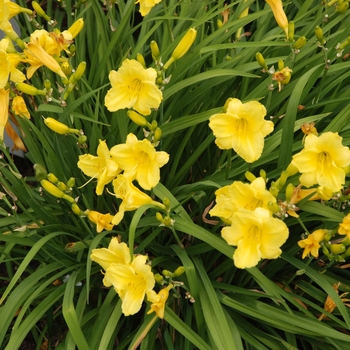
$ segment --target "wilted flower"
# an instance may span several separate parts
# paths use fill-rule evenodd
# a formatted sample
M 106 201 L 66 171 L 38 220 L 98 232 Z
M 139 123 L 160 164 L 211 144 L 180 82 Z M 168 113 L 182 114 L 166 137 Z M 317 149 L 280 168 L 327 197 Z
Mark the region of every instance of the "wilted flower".
M 312 134 L 307 135 L 305 139 L 304 149 L 300 152 L 293 156 L 292 163 L 302 175 L 300 177 L 300 183 L 304 186 L 309 187 L 315 184 L 329 188 L 332 192 L 337 192 L 341 190 L 345 182 L 345 169 L 350 163 L 350 152 L 349 148 L 342 145 L 342 138 L 337 133 L 327 132 L 319 136 Z
M 9 89 L 1 88 L 0 91 L 0 140 L 3 140 L 5 127 L 8 121 L 9 100 L 9 94 L 10 90 Z
M 276 21 L 279 26 L 283 29 L 286 35 L 287 41 L 288 39 L 288 20 L 285 13 L 283 9 L 282 1 L 280 0 L 266 0 L 267 4 L 268 3 L 272 10 Z
M 260 103 L 256 101 L 247 102 L 243 104 L 239 99 L 234 98 L 228 102 L 226 113 L 221 113 L 211 116 L 209 126 L 213 131 L 213 133 L 216 138 L 215 142 L 220 149 L 229 149 L 233 148 L 241 158 L 242 157 L 246 162 L 251 163 L 259 159 L 262 153 L 264 145 L 264 137 L 271 133 L 274 128 L 274 124 L 270 121 L 263 120 L 266 113 L 265 107 Z
M 169 156 L 165 151 L 157 151 L 148 139 L 138 140 L 134 134 L 131 133 L 127 135 L 126 143 L 117 145 L 111 148 L 110 153 L 113 158 L 118 164 L 120 168 L 124 170 L 124 176 L 137 180 L 142 188 L 146 190 L 149 190 L 157 185 L 160 179 L 160 168 L 168 162 Z
M 321 247 L 320 243 L 323 239 L 328 230 L 324 229 L 318 229 L 312 233 L 307 236 L 307 237 L 308 238 L 298 241 L 299 248 L 300 247 L 304 249 L 302 257 L 303 259 L 307 256 L 310 256 L 310 254 L 316 258 L 318 258 L 319 247 L 320 248 Z
M 97 156 L 87 154 L 79 156 L 79 160 L 77 164 L 80 169 L 88 176 L 98 179 L 97 183 L 96 192 L 97 195 L 101 195 L 103 191 L 105 185 L 112 181 L 121 171 L 119 168 L 117 163 L 111 158 L 109 149 L 105 141 L 100 141 L 99 145 L 97 149 Z
M 158 317 L 162 319 L 164 318 L 164 314 L 165 304 L 169 296 L 169 290 L 174 287 L 172 286 L 174 285 L 170 284 L 165 288 L 161 289 L 158 293 L 158 294 L 153 290 L 147 293 L 147 300 L 151 302 L 152 302 L 150 309 L 147 313 L 148 314 L 152 314 L 150 313 L 155 312 Z
M 19 96 L 15 96 L 12 101 L 12 110 L 15 114 L 16 115 L 23 117 L 23 116 L 27 118 L 28 119 L 30 119 L 30 115 L 25 103 L 23 97 L 18 95 Z
M 237 246 L 233 256 L 235 266 L 242 269 L 256 266 L 261 259 L 275 259 L 279 257 L 282 252 L 280 247 L 287 240 L 289 233 L 287 226 L 283 221 L 272 217 L 270 212 L 266 209 L 262 208 L 257 208 L 253 211 L 249 211 L 240 209 L 232 219 L 232 225 L 222 228 L 222 236 L 229 245 Z
M 117 71 L 112 70 L 109 75 L 109 79 L 111 83 L 112 87 L 107 93 L 105 100 L 105 106 L 112 112 L 126 108 L 132 108 L 143 115 L 147 115 L 151 114 L 151 108 L 158 108 L 162 100 L 162 93 L 155 83 L 157 76 L 156 70 L 152 68 L 145 69 L 139 61 L 126 59 Z

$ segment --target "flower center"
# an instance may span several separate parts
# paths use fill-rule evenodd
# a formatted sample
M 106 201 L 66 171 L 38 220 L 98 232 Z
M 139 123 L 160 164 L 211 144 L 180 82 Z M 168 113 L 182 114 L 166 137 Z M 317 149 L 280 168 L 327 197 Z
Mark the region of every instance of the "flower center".
M 330 156 L 327 152 L 323 151 L 319 153 L 318 157 L 318 161 L 322 169 L 325 168 L 329 168 L 331 166 L 332 160 Z
M 139 152 L 139 154 L 134 158 L 137 163 L 138 163 L 138 165 L 144 166 L 148 164 L 149 162 L 149 157 L 147 153 L 143 152 Z
M 261 230 L 258 226 L 252 225 L 254 226 L 251 226 L 248 232 L 248 236 L 247 237 L 250 241 L 255 243 L 259 243 L 261 239 Z
M 254 210 L 259 207 L 262 207 L 263 205 L 263 201 L 260 199 L 254 197 L 251 201 L 244 206 L 245 209 L 250 210 Z
M 247 130 L 248 124 L 247 120 L 243 118 L 240 118 L 236 121 L 235 126 L 235 131 L 238 132 L 245 132 Z
M 142 83 L 140 79 L 136 78 L 135 80 L 134 78 L 129 86 L 128 84 L 128 88 L 133 91 L 131 92 L 134 93 L 138 94 L 140 91 L 142 87 Z

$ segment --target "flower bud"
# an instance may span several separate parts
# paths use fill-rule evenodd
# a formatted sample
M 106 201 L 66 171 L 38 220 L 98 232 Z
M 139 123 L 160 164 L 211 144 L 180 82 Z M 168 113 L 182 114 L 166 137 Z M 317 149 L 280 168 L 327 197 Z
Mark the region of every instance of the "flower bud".
M 66 125 L 54 119 L 49 117 L 49 118 L 44 119 L 44 122 L 50 129 L 59 134 L 75 133 L 79 133 L 79 130 L 77 129 L 72 129 L 70 128 Z
M 142 116 L 138 113 L 132 110 L 129 110 L 127 113 L 127 114 L 132 121 L 136 124 L 142 127 L 144 127 L 150 125 L 146 119 L 146 118 Z
M 39 4 L 38 2 L 34 1 L 32 1 L 32 6 L 35 11 L 37 15 L 43 18 L 47 21 L 50 21 L 51 19 L 45 12 Z
M 47 91 L 49 91 L 51 88 L 51 84 L 50 80 L 46 79 L 44 81 L 44 86 Z
M 161 213 L 159 212 L 157 212 L 156 215 L 156 219 L 160 222 L 162 223 L 163 221 L 163 217 Z
M 154 276 L 155 280 L 158 284 L 162 285 L 164 284 L 164 280 L 163 276 L 162 276 L 158 273 L 157 272 Z
M 58 179 L 53 173 L 49 173 L 48 175 L 47 173 L 47 179 L 54 184 L 56 184 L 60 181 Z
M 152 40 L 150 43 L 150 46 L 153 60 L 156 62 L 158 62 L 160 58 L 160 51 L 158 45 L 156 41 Z
M 292 196 L 294 192 L 294 187 L 292 183 L 289 183 L 286 187 L 286 189 L 285 194 L 287 203 L 289 203 L 291 200 Z
M 168 278 L 173 276 L 173 275 L 170 271 L 166 270 L 163 270 L 162 272 L 163 276 Z
M 71 188 L 75 186 L 75 179 L 76 178 L 72 177 L 67 181 L 67 185 L 70 189 Z
M 293 45 L 293 48 L 296 49 L 300 49 L 305 46 L 306 42 L 306 38 L 307 37 L 303 36 L 299 38 L 298 39 Z
M 348 10 L 349 6 L 349 3 L 350 2 L 346 1 L 344 2 L 336 8 L 336 12 L 340 13 L 344 13 Z
M 256 59 L 258 63 L 263 69 L 268 70 L 268 68 L 266 64 L 265 60 L 263 56 L 260 52 L 257 52 L 255 56 Z
M 145 69 L 146 67 L 146 63 L 144 57 L 141 53 L 137 53 L 136 58 L 136 59 L 140 64 L 141 62 L 141 64 Z
M 224 25 L 223 24 L 222 20 L 218 19 L 217 22 L 217 27 L 220 28 Z
M 64 62 L 61 64 L 61 68 L 63 72 L 66 76 L 70 76 L 72 72 L 72 68 L 68 62 Z
M 62 191 L 55 186 L 54 184 L 47 180 L 43 179 L 40 183 L 41 183 L 41 185 L 45 190 L 46 191 L 53 196 L 58 198 L 62 198 L 67 200 L 72 203 L 75 203 L 74 199 L 72 197 L 68 196 Z
M 74 214 L 79 215 L 77 216 L 82 216 L 84 214 L 76 203 L 73 203 L 71 207 L 72 210 Z
M 170 208 L 170 204 L 171 204 L 169 199 L 166 197 L 165 197 L 162 202 L 163 202 L 164 205 L 167 209 Z
M 162 223 L 167 227 L 171 227 L 172 226 L 174 222 L 173 221 L 169 216 L 165 216 Z
M 250 182 L 253 182 L 256 178 L 256 176 L 250 172 L 248 171 L 246 171 L 245 174 L 246 179 Z
M 36 179 L 39 181 L 46 179 L 47 175 L 47 171 L 46 171 L 45 167 L 40 164 L 37 163 L 33 165 L 34 170 Z
M 66 192 L 64 191 L 69 191 L 69 190 L 68 186 L 64 183 L 60 181 L 58 183 L 57 181 L 56 187 L 57 185 L 58 189 L 61 189 L 59 190 Z
M 46 95 L 46 91 L 44 90 L 40 90 L 32 86 L 25 83 L 20 82 L 15 84 L 16 89 L 28 95 L 36 96 L 37 95 Z
M 154 137 L 153 142 L 155 143 L 159 141 L 161 139 L 162 131 L 158 126 L 154 132 Z
M 74 78 L 75 82 L 79 80 L 80 80 L 84 73 L 86 68 L 86 63 L 87 62 L 83 61 L 81 62 L 80 62 L 77 68 L 75 73 L 74 74 Z
M 294 41 L 294 32 L 295 26 L 293 21 L 290 21 L 288 24 L 288 31 L 289 41 L 292 42 Z
M 282 60 L 278 60 L 278 70 L 280 71 L 284 69 L 285 65 L 284 66 L 284 61 Z
M 338 244 L 331 244 L 330 249 L 330 251 L 334 254 L 341 254 L 345 252 L 346 250 L 346 248 L 344 244 L 340 243 Z
M 262 177 L 266 182 L 267 176 L 266 171 L 264 169 L 260 169 L 259 173 L 260 177 Z
M 165 64 L 163 68 L 165 71 L 174 61 L 179 59 L 187 53 L 195 40 L 197 33 L 197 32 L 194 28 L 190 28 L 190 29 L 181 40 L 173 52 L 171 57 Z
M 316 26 L 315 29 L 315 34 L 317 38 L 321 45 L 324 45 L 325 44 L 325 40 L 324 40 L 322 28 L 318 26 Z
M 78 138 L 78 140 L 79 144 L 83 144 L 86 143 L 87 139 L 87 136 L 85 135 L 80 135 Z
M 185 268 L 184 266 L 180 266 L 174 271 L 173 276 L 174 277 L 176 277 L 181 275 L 185 272 Z
M 151 124 L 149 125 L 151 125 L 150 129 L 153 131 L 156 130 L 157 126 L 158 128 L 158 124 L 156 120 L 153 120 Z
M 74 22 L 71 27 L 68 28 L 68 30 L 71 34 L 73 39 L 80 33 L 84 26 L 84 22 L 83 18 L 80 18 Z

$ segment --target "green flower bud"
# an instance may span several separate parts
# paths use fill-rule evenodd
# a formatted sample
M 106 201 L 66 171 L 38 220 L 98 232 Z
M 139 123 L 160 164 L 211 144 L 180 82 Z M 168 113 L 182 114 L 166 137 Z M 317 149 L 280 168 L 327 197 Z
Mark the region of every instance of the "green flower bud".
M 169 278 L 173 276 L 173 275 L 170 271 L 166 270 L 163 270 L 162 272 L 163 276 Z
M 245 174 L 246 179 L 251 182 L 253 182 L 256 178 L 256 176 L 250 172 L 248 171 L 246 171 Z
M 264 169 L 260 169 L 259 173 L 260 177 L 262 177 L 266 182 L 267 176 L 266 171 Z
M 50 194 L 55 197 L 65 199 L 70 202 L 73 203 L 75 203 L 74 199 L 72 197 L 68 196 L 62 191 L 52 183 L 49 181 L 44 179 L 40 182 L 42 187 Z
M 222 20 L 218 19 L 217 22 L 217 27 L 220 28 L 224 25 L 223 24 Z
M 75 185 L 75 179 L 76 178 L 72 177 L 67 181 L 67 185 L 69 188 L 73 188 Z
M 37 95 L 46 95 L 47 92 L 44 90 L 40 90 L 32 86 L 25 83 L 20 82 L 15 84 L 16 89 L 28 95 L 36 96 Z
M 336 12 L 340 13 L 344 13 L 348 10 L 349 6 L 349 3 L 350 2 L 346 1 L 344 2 L 336 8 Z
M 161 139 L 162 131 L 158 126 L 154 132 L 154 140 L 153 140 L 155 143 L 159 141 Z
M 315 29 L 315 34 L 317 38 L 321 45 L 324 45 L 325 44 L 325 40 L 324 40 L 322 28 L 318 26 L 316 26 Z
M 136 59 L 140 64 L 141 62 L 141 64 L 145 69 L 146 67 L 146 63 L 144 57 L 141 53 L 138 53 L 136 57 Z
M 45 168 L 45 167 L 40 164 L 37 163 L 33 165 L 34 170 L 36 179 L 39 181 L 43 180 L 47 178 L 47 172 Z
M 74 72 L 74 76 L 75 82 L 79 80 L 80 80 L 84 73 L 86 68 L 86 63 L 87 62 L 83 61 L 81 62 L 80 62 L 77 68 L 75 74 Z
M 77 216 L 82 216 L 84 214 L 76 203 L 73 203 L 71 207 L 72 210 L 74 214 L 79 215 Z
M 265 60 L 263 56 L 260 52 L 257 52 L 255 56 L 258 63 L 263 69 L 268 70 L 268 68 L 266 64 Z
M 44 81 L 44 86 L 47 91 L 49 91 L 51 88 L 51 84 L 50 80 L 46 79 Z
M 185 267 L 183 266 L 178 267 L 175 271 L 174 270 L 173 277 L 176 277 L 182 275 L 185 271 Z
M 288 203 L 290 202 L 294 191 L 294 187 L 292 183 L 289 183 L 286 188 L 286 192 L 285 192 L 287 204 Z
M 307 37 L 303 36 L 301 37 L 293 44 L 293 48 L 296 49 L 300 49 L 305 46 L 306 42 L 306 38 Z
M 62 191 L 67 191 L 69 190 L 68 186 L 64 183 L 60 181 L 58 182 L 57 182 L 56 186 Z
M 158 284 L 162 285 L 164 284 L 164 280 L 163 276 L 162 276 L 158 273 L 154 275 L 155 280 Z
M 45 12 L 40 5 L 36 1 L 32 1 L 32 6 L 35 11 L 37 15 L 43 18 L 47 21 L 50 21 L 51 19 Z
M 87 139 L 87 136 L 85 135 L 80 135 L 78 138 L 78 140 L 79 144 L 83 144 L 86 143 Z
M 280 71 L 284 69 L 285 65 L 284 66 L 284 61 L 282 60 L 278 60 L 278 70 Z
M 291 22 L 288 22 L 288 33 L 289 41 L 293 42 L 294 40 L 294 32 L 295 26 L 293 21 L 289 21 Z
M 47 179 L 54 184 L 57 184 L 59 181 L 57 177 L 52 173 L 50 173 L 47 175 Z
M 150 44 L 151 51 L 153 60 L 156 62 L 158 62 L 160 58 L 160 51 L 158 45 L 156 41 L 152 40 Z
M 338 244 L 331 244 L 330 249 L 330 251 L 334 254 L 338 254 L 336 255 L 344 253 L 346 250 L 346 248 L 344 244 L 340 243 Z
M 146 118 L 141 115 L 138 113 L 132 110 L 129 110 L 127 113 L 128 117 L 136 124 L 142 127 L 144 127 L 150 125 L 146 119 Z
M 163 222 L 163 217 L 161 213 L 159 212 L 156 213 L 156 218 L 159 222 Z

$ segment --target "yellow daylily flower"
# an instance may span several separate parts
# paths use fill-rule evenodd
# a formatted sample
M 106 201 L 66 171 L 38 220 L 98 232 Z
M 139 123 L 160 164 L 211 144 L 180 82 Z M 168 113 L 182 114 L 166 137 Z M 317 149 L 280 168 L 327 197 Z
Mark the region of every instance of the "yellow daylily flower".
M 319 248 L 321 247 L 320 243 L 323 239 L 328 230 L 324 229 L 318 229 L 312 233 L 307 236 L 307 238 L 299 241 L 298 242 L 299 247 L 304 249 L 302 257 L 303 259 L 307 256 L 310 256 L 310 254 L 316 258 L 318 258 Z
M 209 212 L 210 215 L 219 217 L 226 223 L 231 224 L 233 216 L 240 209 L 255 210 L 258 206 L 269 210 L 270 204 L 276 203 L 276 199 L 266 188 L 265 180 L 261 177 L 255 179 L 249 184 L 238 181 L 235 181 L 232 185 L 222 187 L 215 192 L 216 198 L 216 205 Z
M 342 145 L 342 138 L 337 133 L 327 132 L 319 136 L 312 134 L 307 135 L 305 139 L 304 149 L 300 152 L 293 156 L 292 163 L 298 170 L 302 174 L 299 180 L 302 185 L 308 187 L 317 184 L 329 189 L 334 192 L 337 192 L 341 190 L 345 182 L 345 178 L 346 174 L 344 169 L 350 164 L 350 152 L 349 148 Z
M 28 119 L 30 119 L 30 114 L 27 108 L 24 100 L 22 96 L 18 95 L 14 97 L 12 101 L 12 110 L 15 114 L 16 115 L 23 117 L 23 116 Z
M 209 126 L 212 130 L 216 138 L 215 142 L 220 149 L 229 149 L 233 148 L 239 156 L 243 158 L 246 162 L 251 163 L 259 159 L 262 153 L 264 145 L 264 137 L 271 133 L 274 128 L 274 124 L 270 121 L 263 120 L 266 113 L 265 107 L 260 103 L 256 101 L 247 102 L 243 104 L 239 99 L 234 98 L 228 102 L 226 113 L 221 113 L 211 116 Z
M 105 271 L 113 264 L 130 264 L 131 260 L 130 253 L 128 246 L 124 242 L 120 243 L 117 237 L 112 237 L 112 238 L 107 248 L 103 248 L 93 249 L 90 258 L 93 261 L 98 263 Z
M 113 180 L 121 171 L 119 168 L 117 163 L 111 158 L 109 149 L 105 141 L 100 141 L 99 145 L 97 149 L 97 156 L 87 154 L 79 156 L 79 160 L 77 165 L 82 171 L 86 175 L 97 179 L 96 195 L 101 195 L 103 192 L 104 186 Z
M 109 75 L 109 79 L 111 83 L 112 87 L 107 93 L 105 97 L 105 106 L 112 112 L 126 108 L 132 108 L 143 115 L 147 115 L 151 114 L 151 108 L 158 108 L 163 98 L 162 93 L 155 83 L 157 76 L 156 70 L 152 68 L 145 69 L 137 60 L 133 60 L 125 59 L 118 71 L 112 70 Z
M 147 313 L 148 314 L 152 314 L 150 313 L 155 312 L 158 317 L 162 319 L 164 318 L 164 316 L 165 304 L 169 296 L 169 292 L 172 287 L 173 289 L 173 284 L 169 284 L 166 288 L 161 289 L 158 293 L 158 294 L 153 290 L 152 290 L 148 293 L 147 294 L 147 300 L 151 302 L 152 302 L 150 309 Z
M 0 3 L 0 29 L 7 33 L 12 32 L 13 32 L 12 24 L 8 21 L 12 18 L 22 12 L 29 14 L 32 14 L 32 11 L 29 9 L 21 7 L 17 4 L 8 0 L 1 0 Z
M 5 127 L 8 121 L 9 103 L 9 94 L 10 90 L 9 89 L 1 88 L 0 91 L 0 141 L 3 140 Z
M 115 264 L 113 263 L 107 268 L 103 282 L 106 287 L 113 286 L 115 290 L 118 294 L 122 301 L 122 311 L 125 316 L 133 315 L 139 311 L 146 294 L 152 290 L 155 284 L 154 274 L 152 272 L 150 266 L 146 264 L 147 260 L 147 256 L 139 255 L 134 258 L 131 264 Z
M 161 2 L 161 0 L 139 0 L 134 4 L 140 4 L 140 8 L 139 11 L 140 13 L 143 17 L 146 16 L 155 5 Z
M 149 190 L 157 185 L 160 179 L 160 168 L 168 162 L 169 156 L 165 151 L 157 151 L 148 139 L 138 140 L 134 134 L 131 133 L 127 135 L 126 143 L 117 145 L 111 148 L 110 153 L 113 158 L 118 164 L 120 168 L 124 170 L 124 175 L 133 179 L 136 179 L 142 188 L 146 190 Z
M 279 26 L 279 27 L 283 29 L 286 35 L 287 41 L 288 39 L 288 20 L 286 15 L 283 9 L 282 1 L 280 0 L 266 0 L 267 4 L 268 3 L 272 10 L 276 21 Z
M 118 175 L 113 181 L 114 192 L 117 198 L 123 199 L 121 204 L 120 204 L 118 213 L 114 217 L 111 224 L 117 225 L 120 223 L 124 216 L 125 211 L 132 211 L 137 209 L 143 205 L 152 203 L 156 205 L 160 204 L 154 201 L 150 197 L 133 185 L 132 180 L 128 177 L 124 175 Z
M 112 230 L 113 226 L 113 224 L 111 224 L 113 217 L 112 215 L 108 213 L 106 214 L 102 214 L 96 211 L 91 210 L 89 211 L 88 212 L 88 216 L 89 220 L 97 225 L 96 232 L 97 230 L 97 233 L 103 232 L 101 231 L 105 229 L 108 230 Z
M 279 257 L 282 252 L 280 247 L 287 240 L 289 233 L 287 226 L 284 222 L 271 216 L 271 213 L 266 209 L 258 207 L 253 211 L 249 211 L 241 209 L 237 213 L 232 219 L 232 225 L 222 228 L 222 236 L 229 245 L 237 246 L 233 256 L 235 266 L 242 269 L 256 266 L 261 259 L 275 259 Z
M 350 213 L 343 218 L 342 224 L 341 222 L 339 225 L 338 233 L 342 235 L 346 235 L 349 240 L 350 240 Z

